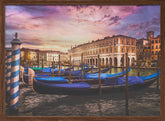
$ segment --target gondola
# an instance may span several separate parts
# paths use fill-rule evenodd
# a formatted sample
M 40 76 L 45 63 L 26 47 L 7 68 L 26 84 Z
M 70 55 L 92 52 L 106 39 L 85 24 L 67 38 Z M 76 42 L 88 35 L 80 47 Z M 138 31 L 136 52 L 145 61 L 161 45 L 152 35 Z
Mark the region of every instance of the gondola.
M 36 92 L 45 94 L 54 94 L 71 95 L 82 95 L 99 94 L 100 89 L 98 84 L 90 84 L 84 81 L 85 82 L 68 83 L 63 84 L 49 83 L 43 82 L 36 80 L 34 80 L 33 84 L 33 88 Z M 104 84 L 102 81 L 101 87 L 102 93 L 112 93 L 120 91 L 120 92 L 124 90 L 125 88 L 125 77 L 114 77 L 110 78 L 107 78 L 108 83 L 104 81 Z M 128 88 L 131 90 L 141 89 L 142 88 L 147 87 L 153 83 L 157 78 L 157 73 L 151 75 L 142 77 L 132 76 L 128 77 Z M 137 81 L 134 81 L 135 80 Z
M 34 80 L 33 84 L 33 88 L 36 92 L 44 94 L 51 94 L 74 95 L 84 95 L 99 94 L 99 85 L 91 85 L 86 82 L 82 82 L 62 84 L 50 83 L 43 82 L 36 80 Z M 134 84 L 129 84 L 129 89 L 137 89 L 145 87 L 151 85 L 157 78 L 157 73 L 154 74 L 149 76 L 143 77 L 133 77 L 143 81 L 143 83 L 140 83 L 140 81 Z M 123 91 L 125 88 L 125 84 L 118 85 L 116 84 L 109 85 L 104 83 L 105 84 L 101 84 L 101 87 L 102 93 L 113 93 L 119 91 Z M 114 78 L 110 78 L 107 80 L 112 80 L 110 81 L 120 77 L 116 77 Z

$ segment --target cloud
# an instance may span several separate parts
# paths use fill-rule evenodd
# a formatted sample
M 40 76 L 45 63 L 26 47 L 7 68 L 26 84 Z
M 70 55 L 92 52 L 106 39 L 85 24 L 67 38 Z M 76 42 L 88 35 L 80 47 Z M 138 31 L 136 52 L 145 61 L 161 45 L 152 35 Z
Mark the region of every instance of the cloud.
M 143 12 L 139 13 L 138 12 L 140 9 L 142 12 L 142 8 L 145 8 L 145 6 L 89 6 L 85 5 L 75 6 L 55 6 L 6 6 L 6 33 L 7 40 L 12 40 L 12 37 L 8 34 L 12 34 L 17 31 L 19 33 L 19 37 L 24 43 L 24 45 L 29 46 L 38 47 L 36 48 L 42 47 L 46 48 L 50 47 L 60 49 L 60 48 L 64 50 L 61 46 L 65 46 L 65 50 L 69 48 L 72 45 L 78 45 L 89 41 L 103 38 L 106 36 L 110 36 L 114 34 L 127 34 L 130 36 L 141 36 L 140 31 L 143 32 L 149 29 L 154 29 L 154 25 L 157 31 L 159 24 L 160 17 L 153 15 L 150 20 L 146 19 L 148 14 L 143 9 Z M 137 20 L 137 14 L 143 16 L 147 16 L 143 19 Z M 135 16 L 130 19 L 127 19 L 133 15 Z M 146 11 L 149 12 L 151 11 Z

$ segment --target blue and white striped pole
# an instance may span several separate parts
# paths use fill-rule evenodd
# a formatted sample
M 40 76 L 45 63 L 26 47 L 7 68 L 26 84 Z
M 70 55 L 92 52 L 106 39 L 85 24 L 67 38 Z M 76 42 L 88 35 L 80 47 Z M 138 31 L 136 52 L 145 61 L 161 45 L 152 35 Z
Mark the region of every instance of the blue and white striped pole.
M 19 97 L 19 71 L 20 67 L 19 69 L 20 63 L 20 47 L 21 43 L 19 39 L 17 39 L 17 32 L 15 35 L 15 39 L 13 39 L 12 43 L 11 41 L 12 47 L 12 55 L 11 70 L 11 84 L 10 99 L 10 104 L 11 110 L 16 111 L 18 111 Z
M 11 48 L 8 48 L 7 51 L 7 81 L 6 79 L 7 83 L 7 88 L 6 86 L 7 90 L 7 94 L 10 94 L 10 86 L 11 72 L 11 58 L 12 54 L 11 56 L 12 52 Z
M 6 87 L 7 88 L 7 50 L 5 53 L 5 83 Z M 6 89 L 6 91 L 8 90 Z

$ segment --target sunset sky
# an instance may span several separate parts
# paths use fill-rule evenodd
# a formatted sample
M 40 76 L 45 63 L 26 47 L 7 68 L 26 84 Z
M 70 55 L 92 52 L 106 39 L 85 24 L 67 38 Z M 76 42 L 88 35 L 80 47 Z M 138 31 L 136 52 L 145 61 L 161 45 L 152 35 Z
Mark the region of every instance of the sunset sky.
M 6 27 L 5 33 L 6 47 L 11 46 L 10 42 L 14 37 L 15 32 L 18 32 L 18 37 L 22 42 L 22 47 L 35 48 L 40 49 L 44 48 L 47 49 L 49 48 L 65 52 L 72 46 L 78 45 L 84 43 L 94 40 L 101 39 L 107 36 L 117 35 L 120 34 L 133 37 L 138 39 L 143 37 L 146 38 L 146 31 L 154 31 L 156 36 L 160 34 L 160 6 L 19 6 L 7 5 L 6 8 L 6 21 L 5 25 Z

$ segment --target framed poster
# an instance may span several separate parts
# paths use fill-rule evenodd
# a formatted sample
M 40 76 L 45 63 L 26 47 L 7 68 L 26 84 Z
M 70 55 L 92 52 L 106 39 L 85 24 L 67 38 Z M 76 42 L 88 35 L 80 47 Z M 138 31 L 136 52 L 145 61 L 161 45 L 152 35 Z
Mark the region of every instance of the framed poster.
M 2 37 L 1 46 L 1 69 L 2 73 L 1 88 L 1 112 L 2 120 L 95 120 L 159 120 L 164 119 L 164 89 L 163 75 L 164 71 L 164 33 L 164 5 L 165 3 L 161 1 L 152 1 L 147 0 L 130 2 L 130 0 L 122 1 L 77 1 L 73 0 L 69 1 L 51 1 L 46 2 L 40 1 L 14 1 L 9 0 L 2 1 L 1 10 L 1 33 Z

